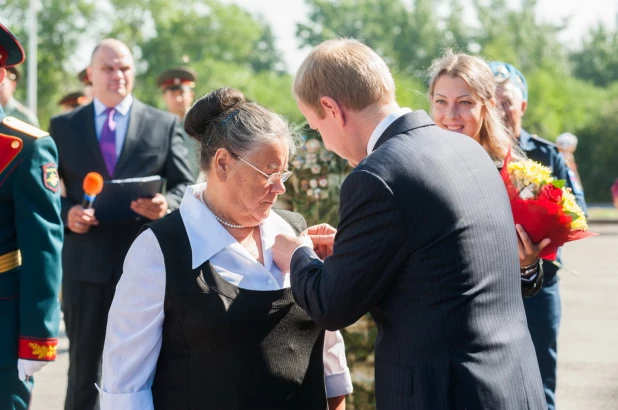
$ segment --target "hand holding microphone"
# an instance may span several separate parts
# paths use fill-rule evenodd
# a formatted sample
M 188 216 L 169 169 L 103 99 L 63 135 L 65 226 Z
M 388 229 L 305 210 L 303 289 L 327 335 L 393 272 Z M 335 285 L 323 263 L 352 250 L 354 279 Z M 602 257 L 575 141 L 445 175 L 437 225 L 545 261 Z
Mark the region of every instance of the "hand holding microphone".
M 93 203 L 96 197 L 101 191 L 103 187 L 103 179 L 101 175 L 95 172 L 92 172 L 87 174 L 83 181 L 84 197 L 82 204 L 73 206 L 68 213 L 68 228 L 73 232 L 79 234 L 83 234 L 89 231 L 91 225 L 98 225 L 98 221 L 94 215 Z

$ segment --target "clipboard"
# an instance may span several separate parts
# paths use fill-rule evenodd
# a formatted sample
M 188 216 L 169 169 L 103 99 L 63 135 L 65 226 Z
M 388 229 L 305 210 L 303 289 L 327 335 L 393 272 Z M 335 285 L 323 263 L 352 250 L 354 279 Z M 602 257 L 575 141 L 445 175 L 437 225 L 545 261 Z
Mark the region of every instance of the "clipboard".
M 140 215 L 131 210 L 130 205 L 132 201 L 141 198 L 151 198 L 161 191 L 165 179 L 157 175 L 147 177 L 123 179 L 105 181 L 103 188 L 100 194 L 96 196 L 93 205 L 96 218 L 101 221 L 110 220 L 134 219 Z

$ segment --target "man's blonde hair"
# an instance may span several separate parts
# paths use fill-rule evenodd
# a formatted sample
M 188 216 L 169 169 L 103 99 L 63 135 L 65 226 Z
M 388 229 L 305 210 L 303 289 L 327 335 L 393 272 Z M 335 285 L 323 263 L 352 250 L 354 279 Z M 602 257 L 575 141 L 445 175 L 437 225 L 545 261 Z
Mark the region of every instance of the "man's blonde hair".
M 385 62 L 369 47 L 354 39 L 337 39 L 326 41 L 315 47 L 305 59 L 298 70 L 293 87 L 293 91 L 297 99 L 311 108 L 323 119 L 324 114 L 320 101 L 322 97 L 327 96 L 333 98 L 337 103 L 355 111 L 360 111 L 369 106 L 378 103 L 387 104 L 395 100 L 395 86 L 393 78 Z

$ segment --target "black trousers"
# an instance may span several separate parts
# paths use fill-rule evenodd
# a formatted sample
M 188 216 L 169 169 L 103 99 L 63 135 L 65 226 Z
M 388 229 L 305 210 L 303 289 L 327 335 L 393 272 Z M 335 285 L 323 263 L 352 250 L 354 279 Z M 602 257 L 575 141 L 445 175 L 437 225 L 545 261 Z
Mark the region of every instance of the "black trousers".
M 100 383 L 101 373 L 101 361 L 105 337 L 108 313 L 112 302 L 118 279 L 111 279 L 109 283 L 97 284 L 66 280 L 62 283 L 64 320 L 69 341 L 69 360 L 68 383 L 65 401 L 65 410 L 99 410 L 99 395 L 94 383 Z

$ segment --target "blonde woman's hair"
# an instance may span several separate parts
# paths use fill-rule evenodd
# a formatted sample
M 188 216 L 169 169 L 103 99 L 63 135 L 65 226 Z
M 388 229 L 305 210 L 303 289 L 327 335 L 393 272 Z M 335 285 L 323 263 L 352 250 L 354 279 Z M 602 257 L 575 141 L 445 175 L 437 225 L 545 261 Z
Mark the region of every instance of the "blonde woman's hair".
M 395 85 L 392 75 L 383 59 L 376 54 L 371 48 L 354 39 L 336 39 L 326 41 L 315 47 L 305 59 L 298 70 L 293 86 L 293 91 L 297 99 L 311 108 L 323 119 L 324 114 L 320 101 L 322 97 L 327 96 L 332 98 L 340 104 L 351 110 L 360 111 L 367 107 L 377 103 L 387 104 L 395 100 Z
M 498 108 L 491 105 L 490 100 L 496 100 L 496 86 L 493 75 L 486 62 L 481 58 L 461 53 L 455 53 L 451 50 L 447 50 L 442 56 L 434 60 L 428 71 L 429 88 L 428 95 L 430 103 L 433 99 L 435 85 L 439 77 L 444 75 L 462 78 L 476 95 L 482 100 L 483 108 L 482 123 L 479 135 L 481 144 L 494 161 L 503 161 L 511 145 L 513 159 L 521 159 L 525 157 L 514 142 L 512 135 L 505 126 Z

